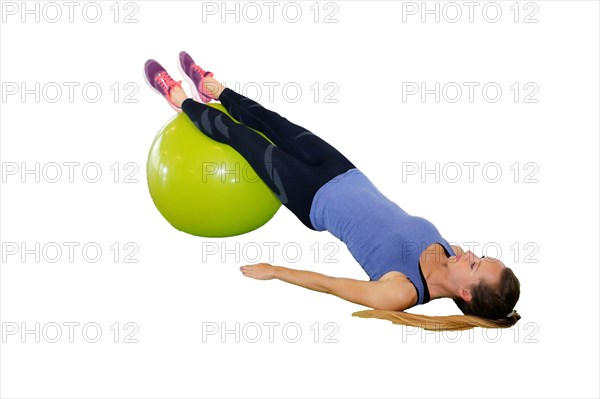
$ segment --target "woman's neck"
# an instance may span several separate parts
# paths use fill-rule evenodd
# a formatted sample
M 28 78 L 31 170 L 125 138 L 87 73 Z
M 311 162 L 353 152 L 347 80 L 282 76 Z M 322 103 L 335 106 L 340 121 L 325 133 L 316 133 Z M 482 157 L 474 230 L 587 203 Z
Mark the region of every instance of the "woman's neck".
M 439 298 L 453 298 L 456 296 L 452 289 L 448 283 L 448 257 L 446 256 L 445 249 L 440 245 L 438 243 L 432 251 L 428 249 L 428 254 L 421 256 L 421 269 L 426 280 L 431 300 Z

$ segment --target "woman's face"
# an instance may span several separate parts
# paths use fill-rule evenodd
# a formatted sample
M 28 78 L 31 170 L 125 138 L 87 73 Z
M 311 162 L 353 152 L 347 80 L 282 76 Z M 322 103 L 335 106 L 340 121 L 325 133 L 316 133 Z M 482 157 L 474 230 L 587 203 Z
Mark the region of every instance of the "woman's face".
M 452 256 L 448 258 L 448 277 L 453 286 L 459 289 L 465 288 L 469 289 L 483 281 L 490 285 L 494 286 L 498 283 L 502 269 L 506 267 L 500 260 L 494 258 L 478 257 L 469 250 L 457 256 Z

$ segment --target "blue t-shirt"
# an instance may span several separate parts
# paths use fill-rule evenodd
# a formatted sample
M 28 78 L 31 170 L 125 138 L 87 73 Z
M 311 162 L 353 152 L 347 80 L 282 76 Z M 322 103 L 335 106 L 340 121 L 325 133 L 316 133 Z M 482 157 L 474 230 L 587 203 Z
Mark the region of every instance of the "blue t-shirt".
M 350 252 L 372 281 L 376 281 L 389 271 L 398 271 L 406 275 L 416 288 L 418 295 L 417 305 L 430 301 L 428 288 L 420 267 L 419 260 L 421 254 L 430 244 L 439 243 L 444 247 L 448 256 L 455 256 L 454 251 L 432 223 L 424 218 L 410 215 L 382 194 L 359 169 L 354 168 L 335 177 L 321 187 L 314 196 L 310 212 L 310 220 L 314 228 L 319 231 L 326 230 L 346 244 Z

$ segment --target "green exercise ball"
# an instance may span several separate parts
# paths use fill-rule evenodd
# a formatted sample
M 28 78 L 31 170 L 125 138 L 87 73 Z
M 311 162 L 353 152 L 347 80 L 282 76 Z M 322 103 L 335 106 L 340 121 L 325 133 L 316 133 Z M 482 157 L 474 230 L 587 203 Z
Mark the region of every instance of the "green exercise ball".
M 242 234 L 255 230 L 269 221 L 281 206 L 281 202 L 261 179 L 243 157 L 230 146 L 212 139 L 201 132 L 184 113 L 179 113 L 164 125 L 158 133 L 151 146 L 147 164 L 147 179 L 150 194 L 155 205 L 164 218 L 176 229 L 196 236 L 209 237 L 228 237 Z M 221 104 L 207 104 L 220 110 L 230 116 Z

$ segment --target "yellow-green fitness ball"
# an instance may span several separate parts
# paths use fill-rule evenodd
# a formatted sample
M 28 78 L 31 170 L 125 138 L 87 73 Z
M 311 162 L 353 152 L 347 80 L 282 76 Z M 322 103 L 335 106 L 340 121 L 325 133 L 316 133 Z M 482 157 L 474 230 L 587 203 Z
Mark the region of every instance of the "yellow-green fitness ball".
M 202 133 L 184 113 L 179 113 L 161 128 L 153 142 L 149 154 L 147 165 L 147 176 L 149 191 L 155 205 L 164 218 L 176 229 L 193 235 L 205 237 L 228 237 L 242 234 L 255 230 L 270 220 L 282 204 L 242 156 L 230 146 L 214 140 Z M 207 104 L 218 109 L 230 116 L 221 104 Z

